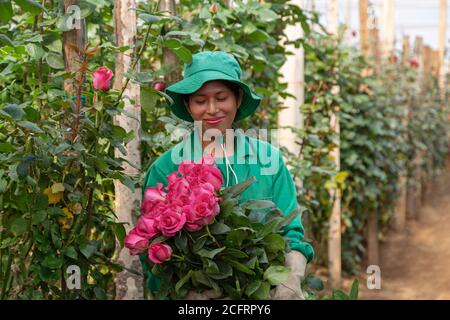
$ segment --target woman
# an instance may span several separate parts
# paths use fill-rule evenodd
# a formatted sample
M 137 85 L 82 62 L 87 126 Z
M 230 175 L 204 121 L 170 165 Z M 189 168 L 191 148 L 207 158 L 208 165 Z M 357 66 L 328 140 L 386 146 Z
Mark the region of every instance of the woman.
M 256 176 L 256 180 L 241 196 L 241 201 L 256 199 L 270 199 L 286 215 L 298 206 L 295 185 L 279 150 L 266 142 L 247 136 L 238 130 L 233 130 L 233 123 L 252 114 L 260 103 L 260 98 L 252 92 L 246 84 L 240 81 L 241 69 L 238 63 L 232 55 L 221 51 L 211 52 L 207 51 L 194 54 L 192 63 L 185 65 L 184 79 L 168 87 L 165 92 L 175 101 L 170 107 L 174 114 L 181 119 L 195 123 L 194 130 L 189 137 L 161 155 L 150 167 L 144 180 L 144 190 L 160 182 L 167 186 L 166 176 L 173 172 L 184 159 L 197 161 L 205 154 L 213 155 L 217 166 L 222 172 L 225 186 L 233 185 L 243 181 L 252 176 Z M 287 281 L 274 289 L 271 293 L 272 299 L 304 299 L 300 286 L 307 262 L 312 261 L 314 254 L 313 249 L 308 243 L 302 242 L 304 231 L 300 219 L 296 219 L 284 228 L 291 250 L 286 257 L 286 265 L 292 268 Z M 147 287 L 154 292 L 159 287 L 159 280 L 151 274 L 144 262 L 145 255 L 141 255 L 141 260 L 148 277 Z M 208 291 L 201 293 L 190 292 L 187 298 L 196 299 L 217 298 L 217 292 Z

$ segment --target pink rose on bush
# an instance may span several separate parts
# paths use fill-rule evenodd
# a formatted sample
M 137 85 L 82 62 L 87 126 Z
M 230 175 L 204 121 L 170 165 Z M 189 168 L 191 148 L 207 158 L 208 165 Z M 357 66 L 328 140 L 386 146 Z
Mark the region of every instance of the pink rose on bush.
M 151 261 L 156 264 L 160 264 L 170 259 L 172 254 L 172 248 L 168 245 L 161 243 L 153 243 L 150 247 L 148 251 L 148 256 Z
M 182 208 L 171 206 L 164 211 L 159 218 L 159 228 L 162 234 L 167 237 L 171 237 L 175 235 L 179 231 L 182 229 L 186 221 L 186 217 L 184 213 L 181 209 Z
M 146 237 L 141 235 L 137 232 L 136 227 L 129 232 L 125 238 L 124 242 L 125 246 L 126 247 L 131 250 L 130 251 L 131 255 L 137 255 L 145 252 L 145 251 L 149 245 L 149 241 Z
M 113 76 L 113 72 L 107 68 L 105 67 L 99 67 L 93 74 L 93 85 L 94 89 L 99 90 L 106 91 L 110 89 L 111 87 L 111 83 L 110 83 Z

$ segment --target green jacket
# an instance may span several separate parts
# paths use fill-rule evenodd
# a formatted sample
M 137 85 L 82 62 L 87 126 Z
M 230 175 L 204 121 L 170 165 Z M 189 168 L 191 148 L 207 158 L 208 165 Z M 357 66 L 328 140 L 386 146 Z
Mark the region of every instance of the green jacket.
M 286 215 L 298 207 L 295 184 L 291 175 L 283 160 L 280 150 L 267 142 L 244 135 L 241 130 L 235 130 L 235 136 L 234 155 L 228 158 L 239 182 L 243 181 L 252 176 L 256 176 L 256 181 L 246 190 L 241 195 L 241 203 L 253 199 L 265 199 L 273 201 L 278 208 Z M 202 152 L 199 141 L 197 131 L 193 131 L 190 136 L 161 155 L 149 168 L 144 179 L 144 190 L 160 182 L 167 186 L 167 175 L 177 170 L 179 162 L 186 159 L 197 161 L 201 158 Z M 293 221 L 285 227 L 285 237 L 289 239 L 290 248 L 301 252 L 309 262 L 314 258 L 314 252 L 312 246 L 308 243 L 301 241 L 305 233 L 300 218 Z M 140 258 L 147 276 L 147 287 L 152 291 L 156 291 L 159 286 L 159 279 L 153 276 L 145 263 L 146 255 L 142 254 Z M 216 158 L 216 164 L 223 176 L 223 184 L 226 185 L 227 177 L 227 171 L 224 159 Z M 235 178 L 229 169 L 229 186 L 236 184 Z

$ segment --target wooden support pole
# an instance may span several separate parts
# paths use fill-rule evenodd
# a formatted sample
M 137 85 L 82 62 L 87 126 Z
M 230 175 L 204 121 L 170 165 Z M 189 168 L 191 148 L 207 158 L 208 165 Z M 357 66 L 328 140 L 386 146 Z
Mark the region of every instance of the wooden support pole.
M 340 190 L 337 188 L 330 190 L 330 197 L 333 201 L 333 205 L 329 223 L 328 247 L 329 285 L 334 288 L 340 287 L 341 283 L 342 262 L 341 261 L 341 195 Z M 331 151 L 331 155 L 335 162 L 336 172 L 340 172 L 340 138 L 339 140 L 340 128 L 339 119 L 336 113 L 333 110 L 330 115 L 330 126 L 337 135 L 336 147 Z M 328 32 L 334 36 L 337 36 L 338 30 L 338 0 L 328 0 Z M 339 88 L 335 88 L 331 91 L 339 91 Z
M 381 30 L 382 44 L 382 60 L 385 61 L 389 59 L 393 55 L 394 47 L 394 36 L 395 38 L 394 29 L 394 17 L 393 0 L 384 0 L 381 2 L 382 8 Z
M 406 66 L 410 65 L 409 64 L 410 56 L 410 39 L 408 35 L 404 35 L 406 36 L 403 36 L 402 49 L 402 63 Z
M 64 12 L 68 14 L 73 13 L 74 18 L 73 21 L 66 21 L 71 24 L 72 29 L 63 33 L 63 53 L 65 65 L 65 70 L 71 73 L 76 73 L 80 67 L 80 54 L 83 50 L 85 46 L 85 23 L 84 19 L 77 19 L 77 11 L 79 0 L 64 0 Z M 69 80 L 64 83 L 64 88 L 69 96 L 75 96 L 75 84 Z M 78 74 L 76 81 L 81 81 Z
M 439 72 L 438 70 L 439 80 L 440 95 L 442 102 L 445 98 L 446 84 L 446 75 L 445 60 L 446 38 L 446 31 L 447 9 L 447 0 L 440 0 L 440 9 L 439 32 L 439 51 L 438 55 L 439 65 Z
M 280 129 L 278 139 L 280 145 L 285 147 L 291 152 L 295 154 L 299 154 L 300 150 L 298 142 L 296 144 L 297 136 L 289 127 L 298 128 L 303 128 L 303 117 L 300 111 L 300 107 L 304 102 L 304 50 L 302 46 L 296 48 L 292 45 L 286 45 L 287 49 L 294 54 L 288 56 L 286 61 L 280 70 L 283 77 L 283 81 L 288 84 L 287 91 L 294 97 L 287 97 L 284 101 L 285 108 L 278 113 L 278 126 Z M 293 40 L 303 36 L 303 30 L 300 24 L 286 26 L 285 32 L 288 40 Z M 295 0 L 291 2 L 298 6 L 302 7 L 303 3 L 301 0 Z
M 368 0 L 359 0 L 359 7 L 360 35 L 361 51 L 363 55 L 368 56 L 369 54 L 369 41 L 368 20 Z
M 399 194 L 398 199 L 396 203 L 394 214 L 394 229 L 398 232 L 403 232 L 406 225 L 407 199 L 407 182 L 408 184 L 407 175 L 407 171 L 401 173 L 398 181 L 399 187 Z M 406 67 L 409 63 L 410 55 L 410 49 L 409 36 L 403 36 L 402 53 L 402 62 Z M 408 125 L 408 114 L 402 120 L 404 126 Z
M 127 160 L 136 167 L 131 166 L 127 163 L 123 164 L 125 174 L 136 177 L 140 174 L 141 162 L 140 146 L 141 142 L 141 134 L 140 121 L 141 117 L 140 98 L 140 85 L 129 82 L 123 94 L 125 104 L 124 109 L 129 115 L 120 115 L 114 117 L 114 124 L 124 128 L 127 132 L 131 131 L 135 132 L 135 136 L 125 147 L 127 151 L 127 155 L 123 155 L 117 148 L 115 152 L 116 157 L 121 157 Z M 136 44 L 137 31 L 137 23 L 136 10 L 129 10 L 136 7 L 135 0 L 115 0 L 114 19 L 116 42 L 116 46 L 133 46 Z M 138 188 L 133 192 L 119 181 L 115 179 L 114 183 L 115 189 L 115 212 L 120 222 L 129 222 L 126 226 L 128 232 L 136 223 L 139 213 L 135 209 L 140 207 L 142 189 Z M 143 277 L 125 270 L 116 276 L 116 299 L 143 299 Z M 121 90 L 126 82 L 124 73 L 134 67 L 139 71 L 139 64 L 134 65 L 133 60 L 134 56 L 132 48 L 124 52 L 116 52 L 114 89 Z M 136 270 L 142 270 L 140 261 L 137 256 L 131 256 L 128 249 L 118 249 L 117 262 L 125 267 Z

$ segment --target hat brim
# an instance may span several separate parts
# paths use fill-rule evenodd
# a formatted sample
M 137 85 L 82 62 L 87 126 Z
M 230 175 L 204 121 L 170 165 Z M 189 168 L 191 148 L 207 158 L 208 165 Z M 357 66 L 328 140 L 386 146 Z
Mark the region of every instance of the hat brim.
M 214 70 L 208 70 L 196 73 L 166 88 L 166 93 L 172 98 L 174 102 L 170 107 L 173 113 L 182 120 L 193 122 L 193 119 L 187 110 L 184 103 L 183 96 L 187 94 L 192 94 L 201 88 L 205 82 L 215 80 L 224 80 L 232 82 L 238 85 L 242 88 L 244 93 L 242 102 L 236 114 L 234 121 L 240 120 L 248 116 L 254 112 L 261 102 L 261 98 L 252 92 L 246 84 L 224 73 Z

